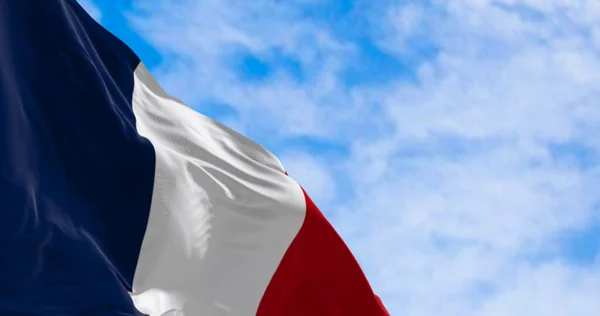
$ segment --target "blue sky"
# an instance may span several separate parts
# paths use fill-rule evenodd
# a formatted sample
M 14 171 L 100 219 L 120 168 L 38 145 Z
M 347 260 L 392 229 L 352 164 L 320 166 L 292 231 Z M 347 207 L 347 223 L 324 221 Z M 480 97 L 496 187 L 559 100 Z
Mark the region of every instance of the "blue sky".
M 276 153 L 290 172 L 307 189 L 350 246 L 393 315 L 600 315 L 600 193 L 600 103 L 600 5 L 593 1 L 576 2 L 564 0 L 431 1 L 207 0 L 80 0 L 97 20 L 133 48 L 168 92 L 190 104 L 193 108 L 234 128 Z

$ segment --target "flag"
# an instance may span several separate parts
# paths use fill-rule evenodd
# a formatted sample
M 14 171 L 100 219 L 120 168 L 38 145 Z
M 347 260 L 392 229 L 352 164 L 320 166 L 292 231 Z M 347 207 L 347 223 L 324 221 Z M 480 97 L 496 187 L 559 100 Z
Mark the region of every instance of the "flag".
M 221 124 L 198 113 L 164 92 L 132 50 L 93 20 L 74 0 L 0 0 L 0 315 L 88 316 L 101 315 L 286 315 L 356 315 L 373 316 L 388 315 L 349 249 L 301 187 L 288 175 L 279 160 L 263 147 Z

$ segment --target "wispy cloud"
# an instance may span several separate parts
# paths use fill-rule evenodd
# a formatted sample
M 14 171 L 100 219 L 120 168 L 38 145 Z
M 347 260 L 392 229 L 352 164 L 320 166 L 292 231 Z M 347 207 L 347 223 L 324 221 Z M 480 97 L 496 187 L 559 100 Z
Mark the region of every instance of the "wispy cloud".
M 96 21 L 101 22 L 102 17 L 102 13 L 100 10 L 92 0 L 78 0 L 78 1 L 83 8 L 87 11 L 90 16 L 96 20 Z
M 600 219 L 598 185 L 600 178 L 600 108 L 596 99 L 600 94 L 600 4 L 596 1 L 538 0 L 458 0 L 443 3 L 422 1 L 372 2 L 192 0 L 148 2 L 139 0 L 131 16 L 132 25 L 163 54 L 165 63 L 155 70 L 168 91 L 206 113 L 216 117 L 276 151 L 319 204 L 351 246 L 393 315 L 599 315 L 600 272 L 598 249 L 586 249 L 595 260 L 582 261 L 567 255 L 569 235 L 592 228 Z M 589 232 L 590 238 L 600 238 L 600 232 Z

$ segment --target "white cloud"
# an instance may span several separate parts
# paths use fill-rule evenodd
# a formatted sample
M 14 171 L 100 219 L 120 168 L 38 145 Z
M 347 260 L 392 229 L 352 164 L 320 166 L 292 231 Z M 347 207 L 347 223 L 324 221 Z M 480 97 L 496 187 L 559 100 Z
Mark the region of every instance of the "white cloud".
M 172 62 L 157 71 L 169 92 L 192 104 L 214 100 L 234 106 L 242 122 L 242 126 L 250 124 L 249 128 L 264 131 L 274 128 L 283 136 L 312 135 L 323 137 L 336 134 L 335 129 L 353 130 L 356 113 L 364 110 L 340 84 L 336 74 L 343 64 L 343 60 L 354 55 L 354 47 L 332 38 L 328 32 L 311 21 L 297 19 L 301 13 L 300 8 L 269 0 L 253 1 L 226 1 L 205 0 L 201 1 L 159 1 L 153 4 L 140 1 L 139 12 L 144 12 L 131 19 L 166 54 L 178 56 Z M 245 51 L 266 59 L 271 58 L 274 50 L 279 51 L 288 58 L 298 60 L 304 68 L 306 80 L 300 85 L 286 70 L 275 69 L 275 74 L 265 82 L 257 83 L 243 82 L 231 69 L 229 60 L 236 52 Z M 258 115 L 262 120 L 255 120 Z
M 196 105 L 213 100 L 231 105 L 237 112 L 235 126 L 260 141 L 279 142 L 283 151 L 288 140 L 302 135 L 351 147 L 345 158 L 324 156 L 312 157 L 295 148 L 282 157 L 292 174 L 330 208 L 325 211 L 349 244 L 393 315 L 600 315 L 600 266 L 574 264 L 561 254 L 559 238 L 600 219 L 598 210 L 600 169 L 597 159 L 584 169 L 573 152 L 552 149 L 556 146 L 586 148 L 591 154 L 600 155 L 600 114 L 596 99 L 600 94 L 600 14 L 598 1 L 537 0 L 503 1 L 456 0 L 433 5 L 402 1 L 385 7 L 364 5 L 350 13 L 349 22 L 364 27 L 371 40 L 399 60 L 419 55 L 421 62 L 414 74 L 418 81 L 395 80 L 379 85 L 344 86 L 344 70 L 363 60 L 358 43 L 324 21 L 306 18 L 304 9 L 319 2 L 208 0 L 144 3 L 132 18 L 142 33 L 172 60 L 158 71 L 169 91 Z M 228 59 L 242 49 L 268 61 L 277 50 L 302 63 L 306 78 L 297 81 L 290 72 L 280 67 L 266 80 L 249 82 L 238 78 Z M 433 53 L 423 54 L 411 45 L 434 46 Z M 343 199 L 334 196 L 342 191 L 353 193 Z
M 102 18 L 102 13 L 92 0 L 78 0 L 79 4 L 84 8 L 89 15 L 97 21 L 100 22 Z
M 305 153 L 304 152 L 288 152 L 280 158 L 288 173 L 292 177 L 300 184 L 301 184 L 314 201 L 320 205 L 328 203 L 333 199 L 335 192 L 335 183 L 332 177 L 331 172 L 323 162 L 312 156 Z

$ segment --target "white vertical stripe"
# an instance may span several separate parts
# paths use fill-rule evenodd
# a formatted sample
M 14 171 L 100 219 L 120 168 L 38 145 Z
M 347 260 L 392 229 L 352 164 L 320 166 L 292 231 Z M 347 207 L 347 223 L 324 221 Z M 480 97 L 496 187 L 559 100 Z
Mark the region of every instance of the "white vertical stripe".
M 293 180 L 286 176 L 280 162 L 269 152 L 255 143 L 224 126 L 194 111 L 164 92 L 141 63 L 136 70 L 133 97 L 133 106 L 139 133 L 150 140 L 154 146 L 156 154 L 155 184 L 149 221 L 134 279 L 134 302 L 140 310 L 152 316 L 170 313 L 176 314 L 179 308 L 188 316 L 237 315 L 254 315 L 266 288 L 287 249 L 302 225 L 305 215 L 305 201 L 301 189 Z

